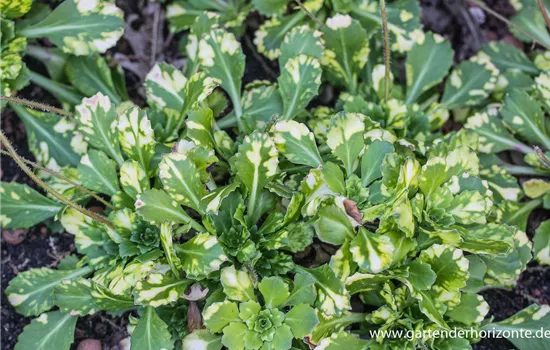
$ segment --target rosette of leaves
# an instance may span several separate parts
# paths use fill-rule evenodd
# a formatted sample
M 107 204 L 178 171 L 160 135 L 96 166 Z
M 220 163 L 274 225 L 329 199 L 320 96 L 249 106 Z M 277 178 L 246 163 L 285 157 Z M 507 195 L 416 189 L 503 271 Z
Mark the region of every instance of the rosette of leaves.
M 292 119 L 304 110 L 312 98 L 317 94 L 321 81 L 321 69 L 319 59 L 323 50 L 319 37 L 319 33 L 306 27 L 295 27 L 284 39 L 284 44 L 279 62 L 281 67 L 281 74 L 277 80 L 277 84 L 264 81 L 257 81 L 250 84 L 241 92 L 245 61 L 241 46 L 233 34 L 218 27 L 219 17 L 200 16 L 191 30 L 190 42 L 186 47 L 189 62 L 187 72 L 202 70 L 229 95 L 233 108 L 231 112 L 216 123 L 221 128 L 238 127 L 240 132 L 246 134 L 264 127 L 277 115 L 282 119 Z
M 221 343 L 229 349 L 290 349 L 294 342 L 299 342 L 311 333 L 318 323 L 318 319 L 314 308 L 310 306 L 315 298 L 312 281 L 306 283 L 297 275 L 292 286 L 279 277 L 269 277 L 263 278 L 256 287 L 247 272 L 235 269 L 234 265 L 223 269 L 220 277 L 223 293 L 218 301 L 210 303 L 203 311 L 204 323 L 211 334 L 221 338 Z M 187 338 L 182 341 L 185 347 Z

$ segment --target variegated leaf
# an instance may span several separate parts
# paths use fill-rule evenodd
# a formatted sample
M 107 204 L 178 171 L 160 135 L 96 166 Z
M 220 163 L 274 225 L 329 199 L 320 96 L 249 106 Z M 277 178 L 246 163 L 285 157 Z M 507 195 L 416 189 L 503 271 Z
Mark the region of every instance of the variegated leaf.
M 154 189 L 150 189 L 138 194 L 135 204 L 136 211 L 145 220 L 153 224 L 159 224 L 165 221 L 172 221 L 176 223 L 191 224 L 196 229 L 203 232 L 203 227 L 191 218 L 181 207 L 175 200 L 171 198 L 169 194 L 162 190 Z
M 56 215 L 64 206 L 60 203 L 54 201 L 42 195 L 27 185 L 13 182 L 11 183 L 1 182 L 0 191 L 0 204 L 1 208 L 0 221 L 3 228 L 28 228 Z
M 201 200 L 201 202 L 205 203 L 205 210 L 206 214 L 217 214 L 222 203 L 224 199 L 240 187 L 241 183 L 237 181 L 225 186 L 219 187 L 205 195 Z
M 216 335 L 211 333 L 206 329 L 199 329 L 188 335 L 182 340 L 182 350 L 220 350 L 222 347 L 221 339 L 221 335 Z
M 409 104 L 417 100 L 421 94 L 437 84 L 446 76 L 448 71 L 452 64 L 453 56 L 453 51 L 449 42 L 445 40 L 437 34 L 428 33 L 421 35 L 407 56 L 406 66 L 407 88 L 406 103 Z
M 489 306 L 481 295 L 466 293 L 462 294 L 460 304 L 456 307 L 446 313 L 446 317 L 447 316 L 454 320 L 462 323 L 466 325 L 470 325 L 479 324 L 484 320 L 489 311 Z
M 241 80 L 244 73 L 244 57 L 241 46 L 233 34 L 221 29 L 214 29 L 204 36 L 199 43 L 199 57 L 201 66 L 211 78 L 223 88 L 230 96 L 237 119 L 239 121 L 243 114 L 240 98 L 241 94 Z
M 370 273 L 374 273 L 376 274 L 390 267 L 393 261 L 393 252 L 395 248 L 389 237 L 383 235 L 372 233 L 362 227 L 360 227 L 357 236 L 350 242 L 350 251 L 354 260 L 360 268 Z
M 278 78 L 279 88 L 283 103 L 283 110 L 281 120 L 287 120 L 292 119 L 306 107 L 312 98 L 318 94 L 318 90 L 321 83 L 321 77 L 322 71 L 319 61 L 315 58 L 300 53 L 300 55 L 292 58 L 287 61 L 281 71 L 280 77 Z
M 278 152 L 272 139 L 266 134 L 256 131 L 250 135 L 245 137 L 244 141 L 239 147 L 238 152 L 232 159 L 232 168 L 234 172 L 240 180 L 246 187 L 248 191 L 248 213 L 250 214 L 255 212 L 257 206 L 259 206 L 260 194 L 262 190 L 271 180 L 276 174 L 278 167 Z
M 2 12 L 2 17 L 9 18 L 7 19 L 12 19 L 20 17 L 27 13 L 31 8 L 33 1 L 31 0 L 15 0 L 11 1 L 2 1 L 0 4 L 0 12 Z
M 346 311 L 351 309 L 350 300 L 350 294 L 346 289 L 344 283 L 338 279 L 328 264 L 312 269 L 304 268 L 298 268 L 299 271 L 310 274 L 315 282 L 317 293 L 317 299 L 315 303 L 315 306 L 326 315 L 338 315 Z
M 256 297 L 254 293 L 254 287 L 251 278 L 247 272 L 240 270 L 236 270 L 234 266 L 229 266 L 221 270 L 220 281 L 223 287 L 223 291 L 228 298 L 232 300 L 244 302 L 249 301 L 255 301 Z M 205 311 L 205 319 L 207 317 Z
M 365 116 L 361 114 L 353 113 L 340 112 L 332 117 L 327 134 L 327 143 L 333 154 L 343 162 L 347 175 L 353 174 L 359 163 L 359 156 L 362 152 L 364 147 L 364 137 L 365 127 L 364 120 Z
M 97 1 L 67 0 L 53 10 L 50 15 L 38 23 L 20 30 L 19 34 L 29 38 L 35 38 L 46 37 L 66 52 L 76 55 L 88 55 L 95 52 L 102 53 L 114 46 L 123 33 L 125 24 L 122 11 L 116 7 L 113 1 Z
M 280 153 L 281 153 L 291 162 L 295 164 L 301 164 L 313 167 L 318 167 L 323 163 L 320 155 L 312 132 L 310 132 L 306 125 L 290 120 L 288 121 L 279 121 L 273 128 L 274 141 Z
M 183 72 L 171 65 L 163 63 L 157 63 L 146 76 L 145 81 L 145 86 L 148 103 L 151 106 L 160 111 L 170 111 L 179 115 L 184 105 L 184 100 L 185 86 L 188 79 L 184 76 Z
M 73 144 L 73 140 L 75 140 L 74 146 L 80 146 L 76 143 L 74 132 L 76 128 L 75 123 L 67 118 L 26 108 L 18 104 L 10 104 L 10 106 L 18 115 L 25 125 L 29 148 L 38 163 L 43 165 L 52 170 L 59 170 L 60 166 L 70 165 L 74 166 L 78 164 L 79 157 Z
M 326 24 L 323 28 L 325 45 L 324 55 L 321 61 L 327 72 L 329 79 L 333 84 L 345 87 L 350 94 L 357 94 L 358 76 L 369 58 L 369 47 L 367 33 L 357 20 L 352 19 L 351 15 L 344 15 L 338 14 L 333 17 L 327 19 Z
M 78 253 L 87 255 L 89 259 L 101 259 L 106 255 L 105 246 L 109 239 L 105 235 L 104 231 L 100 224 L 89 217 L 70 207 L 64 210 L 61 215 L 60 222 L 67 232 L 75 236 L 75 243 Z
M 181 261 L 182 268 L 189 278 L 203 278 L 207 276 L 212 272 L 219 270 L 221 264 L 228 259 L 224 252 L 223 248 L 218 241 L 217 237 L 211 235 L 207 233 L 202 233 L 197 235 L 187 242 L 183 244 L 175 246 L 175 250 Z
M 489 43 L 481 47 L 481 51 L 485 53 L 489 57 L 491 62 L 495 65 L 497 69 L 503 72 L 507 70 L 520 71 L 532 75 L 537 75 L 539 72 L 535 65 L 527 56 L 524 52 L 513 45 L 502 41 L 490 41 Z
M 471 107 L 483 102 L 492 92 L 495 88 L 499 72 L 490 61 L 483 63 L 472 61 L 464 61 L 454 68 L 446 82 L 443 96 L 440 102 L 440 108 L 445 108 L 450 109 Z
M 186 154 L 180 153 L 171 153 L 164 155 L 159 165 L 159 177 L 162 182 L 164 190 L 175 200 L 179 203 L 192 208 L 201 213 L 205 212 L 201 200 L 206 191 L 201 181 L 199 172 L 195 164 Z
M 323 55 L 324 49 L 323 43 L 321 39 L 322 32 L 312 29 L 306 25 L 301 25 L 293 28 L 285 37 L 280 47 L 279 65 L 284 66 L 289 59 L 303 54 L 321 60 Z
M 148 118 L 146 112 L 136 107 L 127 110 L 119 116 L 118 125 L 118 134 L 121 148 L 126 157 L 134 160 L 138 162 L 146 172 L 149 170 L 151 161 L 155 154 L 155 136 Z
M 533 239 L 533 254 L 536 260 L 541 264 L 550 265 L 550 220 L 545 220 L 547 221 L 542 222 L 536 230 Z
M 42 268 L 37 268 L 26 271 L 19 274 L 11 281 L 6 289 L 6 294 L 11 305 L 15 307 L 17 311 L 25 316 L 37 315 L 52 308 L 55 303 L 54 288 L 65 280 L 69 280 L 87 275 L 93 270 L 89 266 L 74 270 L 54 270 L 44 267 Z
M 153 273 L 148 275 L 146 279 L 137 282 L 135 288 L 134 293 L 135 303 L 139 305 L 144 305 L 156 307 L 173 303 L 184 297 L 186 291 L 193 281 L 188 279 L 183 279 L 175 276 L 170 272 L 164 273 Z
M 117 132 L 118 118 L 115 109 L 108 97 L 99 93 L 89 98 L 84 98 L 81 104 L 76 106 L 76 120 L 79 125 L 79 130 L 84 135 L 84 139 L 88 142 L 90 146 L 102 151 L 117 162 L 118 166 L 123 163 Z
M 41 315 L 24 328 L 22 333 L 18 336 L 18 342 L 15 347 L 15 350 L 26 350 L 28 349 L 43 350 L 57 349 L 62 350 L 69 350 L 74 340 L 74 335 L 76 324 L 78 317 L 65 314 L 60 311 L 52 311 Z
M 63 313 L 69 314 L 72 316 L 83 316 L 93 314 L 100 310 L 93 302 L 91 294 L 93 289 L 90 281 L 84 278 L 78 278 L 71 280 L 64 280 L 55 287 L 55 303 Z
M 84 186 L 92 190 L 112 196 L 114 194 L 119 190 L 119 185 L 117 175 L 116 163 L 108 157 L 102 151 L 92 150 L 82 157 L 78 169 L 79 179 Z
M 337 245 L 342 244 L 347 240 L 352 240 L 356 236 L 355 231 L 350 219 L 342 209 L 333 203 L 332 205 L 325 205 L 320 208 L 317 213 L 317 219 L 314 223 L 315 230 L 320 240 L 327 243 Z
M 150 184 L 149 179 L 146 172 L 141 165 L 137 161 L 133 160 L 126 160 L 122 165 L 120 169 L 120 184 L 124 192 L 129 195 L 133 199 L 135 199 L 137 195 L 150 188 Z

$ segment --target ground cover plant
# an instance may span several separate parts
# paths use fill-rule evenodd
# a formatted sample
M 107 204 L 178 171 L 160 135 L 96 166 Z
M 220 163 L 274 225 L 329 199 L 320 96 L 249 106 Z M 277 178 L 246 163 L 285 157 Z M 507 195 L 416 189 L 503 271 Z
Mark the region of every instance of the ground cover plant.
M 508 331 L 506 338 L 521 350 L 549 348 L 548 338 L 521 338 L 509 331 L 537 331 L 550 325 L 550 306 L 535 302 L 507 319 L 493 319 L 484 292 L 493 289 L 512 289 L 533 259 L 542 265 L 550 263 L 550 221 L 541 222 L 532 241 L 526 233 L 530 214 L 537 208 L 550 209 L 550 135 L 547 116 L 550 112 L 550 50 L 544 8 L 521 3 L 511 22 L 518 39 L 539 45 L 529 55 L 504 41 L 487 43 L 468 59 L 454 65 L 452 44 L 440 35 L 421 28 L 419 3 L 413 0 L 385 1 L 176 1 L 166 4 L 167 27 L 182 38 L 179 46 L 186 59 L 183 67 L 154 60 L 139 82 L 144 99 L 137 103 L 127 87 L 125 73 L 114 57 L 102 55 L 121 38 L 125 26 L 122 10 L 111 1 L 66 0 L 57 6 L 29 1 L 2 3 L 2 108 L 13 110 L 24 124 L 33 161 L 23 158 L 4 132 L 0 134 L 3 156 L 11 158 L 36 185 L 2 181 L 0 218 L 3 229 L 26 229 L 45 222 L 52 231 L 72 234 L 76 251 L 60 260 L 57 265 L 21 271 L 4 290 L 8 301 L 22 316 L 34 317 L 20 335 L 15 349 L 71 349 L 79 319 L 100 313 L 127 318 L 128 337 L 121 344 L 131 349 L 470 349 L 481 340 L 478 336 L 427 336 L 428 331 L 469 330 Z M 272 79 L 243 82 L 249 65 L 242 42 L 248 31 L 253 37 L 250 47 L 279 69 Z M 16 97 L 30 83 L 49 91 L 61 108 Z M 41 71 L 31 71 L 24 63 L 23 56 L 45 60 Z M 255 28 L 246 27 L 250 14 L 259 14 L 263 22 Z M 401 331 L 414 336 L 392 336 L 372 331 Z M 333 96 L 328 103 L 323 96 L 329 89 Z M 524 25 L 529 18 L 536 18 L 535 25 Z

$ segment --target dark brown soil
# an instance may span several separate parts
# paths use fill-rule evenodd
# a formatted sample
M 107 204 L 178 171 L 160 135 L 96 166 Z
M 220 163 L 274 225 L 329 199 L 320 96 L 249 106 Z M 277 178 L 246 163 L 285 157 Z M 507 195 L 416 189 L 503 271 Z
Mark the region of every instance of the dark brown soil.
M 63 256 L 75 252 L 72 236 L 66 233 L 55 233 L 44 224 L 29 230 L 24 241 L 17 245 L 9 245 L 2 238 L 1 257 L 1 297 L 2 337 L 1 350 L 14 348 L 18 336 L 31 319 L 20 316 L 7 301 L 4 291 L 10 280 L 20 272 L 35 267 L 47 266 L 54 267 Z M 480 45 L 490 40 L 504 40 L 523 48 L 522 44 L 513 38 L 506 26 L 495 18 L 484 14 L 479 8 L 468 5 L 461 0 L 421 0 L 425 28 L 441 34 L 450 40 L 455 51 L 455 61 L 459 62 L 475 54 Z M 548 304 L 550 300 L 550 268 L 532 264 L 521 276 L 514 290 L 489 290 L 481 293 L 491 306 L 491 315 L 497 320 L 504 319 L 532 303 Z M 140 105 L 144 100 L 140 81 L 142 72 L 148 70 L 152 54 L 159 61 L 163 60 L 181 66 L 182 58 L 177 49 L 179 36 L 170 36 L 163 25 L 157 32 L 157 39 L 162 37 L 163 45 L 156 54 L 146 50 L 138 54 L 132 52 L 131 38 L 122 41 L 109 54 L 116 59 L 128 59 L 135 71 L 126 71 L 129 94 Z M 80 318 L 77 324 L 73 349 L 83 339 L 92 338 L 100 340 L 104 349 L 118 349 L 120 340 L 127 336 L 125 318 L 111 317 L 102 312 L 96 315 Z M 255 52 L 252 42 L 253 31 L 249 30 L 243 40 L 243 48 L 247 57 L 244 84 L 258 79 L 275 80 L 278 74 L 276 65 Z M 150 28 L 154 28 L 144 0 L 132 1 L 122 0 L 117 2 L 127 15 L 132 14 L 138 18 L 131 24 L 134 31 L 142 30 L 143 41 L 152 41 Z M 2 112 L 2 128 L 23 157 L 33 159 L 27 147 L 24 126 L 8 108 Z M 32 184 L 24 173 L 8 157 L 1 157 L 2 181 L 14 181 Z M 479 350 L 501 350 L 514 348 L 510 343 L 502 339 L 484 339 L 473 347 Z M 19 95 L 28 99 L 55 104 L 55 100 L 40 88 L 33 87 L 22 90 Z M 507 0 L 486 0 L 488 6 L 507 17 L 513 14 L 514 10 Z M 541 221 L 550 218 L 550 211 L 538 210 L 531 216 L 527 230 L 530 238 Z M 259 25 L 259 16 L 252 14 L 248 20 L 252 27 Z M 38 64 L 30 60 L 29 65 Z M 32 69 L 44 69 L 38 66 Z

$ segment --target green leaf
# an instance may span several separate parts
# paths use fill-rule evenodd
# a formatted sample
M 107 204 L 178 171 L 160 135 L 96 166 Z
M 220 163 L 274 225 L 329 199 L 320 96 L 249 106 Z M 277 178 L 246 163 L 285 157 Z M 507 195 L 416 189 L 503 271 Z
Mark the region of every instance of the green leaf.
M 385 156 L 388 153 L 394 152 L 394 146 L 387 141 L 375 140 L 372 144 L 367 145 L 364 153 L 361 159 L 361 182 L 363 187 L 366 187 L 374 181 L 382 176 L 381 170 L 381 166 Z
M 44 267 L 29 270 L 18 274 L 15 278 L 10 281 L 8 288 L 6 288 L 6 294 L 11 305 L 14 306 L 17 312 L 25 316 L 37 315 L 52 308 L 55 303 L 54 291 L 55 287 L 63 281 L 83 276 L 90 273 L 92 270 L 89 266 L 74 270 L 54 270 Z
M 68 280 L 64 280 L 55 287 L 55 303 L 63 313 L 69 314 L 72 316 L 83 316 L 93 314 L 100 310 L 94 303 L 91 294 L 93 289 L 90 281 L 83 278 L 77 278 L 79 279 Z
M 312 57 L 301 54 L 300 55 L 289 59 L 282 68 L 281 74 L 278 79 L 279 89 L 283 103 L 283 110 L 281 120 L 288 120 L 292 119 L 298 114 L 304 110 L 313 97 L 317 95 L 319 87 L 321 83 L 321 75 L 322 71 L 319 61 Z
M 419 308 L 421 312 L 425 315 L 432 321 L 441 327 L 447 329 L 449 328 L 442 316 L 438 308 L 438 304 L 436 304 L 428 292 L 422 291 L 414 295 L 419 301 Z
M 200 278 L 205 277 L 212 272 L 219 270 L 221 264 L 227 260 L 227 257 L 224 253 L 223 248 L 218 241 L 217 237 L 206 233 L 202 233 L 197 235 L 187 242 L 181 245 L 176 245 L 175 249 L 181 261 L 182 267 L 189 278 Z
M 275 16 L 282 15 L 286 11 L 287 5 L 291 0 L 253 0 L 252 2 L 256 8 L 262 15 L 269 16 Z
M 30 349 L 43 350 L 57 349 L 62 350 L 69 350 L 74 340 L 74 333 L 78 317 L 73 316 L 57 311 L 46 313 L 41 315 L 24 328 L 23 332 L 19 335 L 15 350 L 26 350 Z
M 238 121 L 243 115 L 240 101 L 241 85 L 241 80 L 244 73 L 245 59 L 240 43 L 236 40 L 234 35 L 222 29 L 214 29 L 201 38 L 199 45 L 199 57 L 201 66 L 207 74 L 229 94 Z
M 116 163 L 112 160 L 103 152 L 95 150 L 90 150 L 87 154 L 82 157 L 78 169 L 79 179 L 84 186 L 92 190 L 111 196 L 120 190 L 117 175 Z
M 417 260 L 416 260 L 408 264 L 408 272 L 407 281 L 411 284 L 415 291 L 420 291 L 429 290 L 434 283 L 437 276 L 435 272 L 431 269 L 430 265 Z
M 137 213 L 145 220 L 153 224 L 160 223 L 164 221 L 172 221 L 176 223 L 181 223 L 186 224 L 191 222 L 191 217 L 178 205 L 173 200 L 165 191 L 154 189 L 150 189 L 138 194 L 135 205 Z
M 471 253 L 484 254 L 488 254 L 504 256 L 510 253 L 514 246 L 513 236 L 514 234 L 514 229 L 502 224 L 489 223 L 485 225 L 470 227 L 463 234 L 464 241 L 460 244 L 460 248 Z
M 123 294 L 116 294 L 108 288 L 104 287 L 98 283 L 92 283 L 93 287 L 92 295 L 93 301 L 101 310 L 108 311 L 127 311 L 135 308 L 134 300 L 131 295 Z
M 541 329 L 547 332 L 547 327 L 550 321 L 550 306 L 546 305 L 538 305 L 534 304 L 520 311 L 511 317 L 500 322 L 490 323 L 482 328 L 487 331 L 492 330 L 506 332 L 512 336 L 507 338 L 511 342 L 520 350 L 542 350 L 546 349 L 550 346 L 550 342 L 547 337 L 526 337 L 518 336 L 521 329 L 524 333 L 528 331 L 533 335 L 537 334 Z
M 406 66 L 407 88 L 406 103 L 409 104 L 416 101 L 422 93 L 439 83 L 446 75 L 453 62 L 453 51 L 449 42 L 443 39 L 436 34 L 428 33 L 417 41 L 407 56 Z
M 454 320 L 462 323 L 466 325 L 470 325 L 479 324 L 484 320 L 489 311 L 489 305 L 485 301 L 481 295 L 466 293 L 462 293 L 461 300 L 459 305 L 451 310 L 447 311 L 446 315 Z
M 515 46 L 502 41 L 492 41 L 487 44 L 483 45 L 480 50 L 489 56 L 490 60 L 496 67 L 498 69 L 503 72 L 507 70 L 521 71 L 531 75 L 538 75 L 539 71 L 532 61 L 527 56 L 523 51 L 515 47 Z
M 149 120 L 144 110 L 134 107 L 125 111 L 119 116 L 118 127 L 118 133 L 120 145 L 123 152 L 127 158 L 137 161 L 146 172 L 150 169 L 150 164 L 155 154 L 155 136 Z
M 238 314 L 239 316 L 239 310 L 236 303 L 225 300 L 227 301 L 213 303 L 204 310 L 203 314 L 205 326 L 213 333 L 219 333 L 231 322 L 235 321 L 239 321 Z
M 221 336 L 212 334 L 208 330 L 204 329 L 199 329 L 188 335 L 182 340 L 182 350 L 221 350 L 222 346 L 221 340 Z
M 0 201 L 1 211 L 0 220 L 3 228 L 28 228 L 56 215 L 64 206 L 42 195 L 30 187 L 26 185 L 13 182 L 9 183 L 5 182 L 1 182 L 0 193 Z
M 185 153 L 170 153 L 164 155 L 159 165 L 159 176 L 165 190 L 173 199 L 179 203 L 192 208 L 200 213 L 204 212 L 201 200 L 206 191 L 200 179 L 200 175 L 194 162 Z
M 215 149 L 216 143 L 213 131 L 214 123 L 214 119 L 212 110 L 208 108 L 203 108 L 189 114 L 186 123 L 187 129 L 186 133 L 188 138 L 195 142 L 198 145 L 208 149 Z
M 440 102 L 440 108 L 445 108 L 450 109 L 471 107 L 483 102 L 490 94 L 494 90 L 496 85 L 498 72 L 490 62 L 485 65 L 477 62 L 468 61 L 464 61 L 454 68 L 446 82 L 443 96 Z
M 357 236 L 351 241 L 350 250 L 354 260 L 360 268 L 370 273 L 379 273 L 387 268 L 392 264 L 394 247 L 389 237 L 382 235 L 369 232 L 366 228 L 360 227 Z
M 285 316 L 285 324 L 289 325 L 293 334 L 294 338 L 300 339 L 310 335 L 315 327 L 319 322 L 315 310 L 311 307 L 305 304 L 300 304 L 293 307 Z
M 462 288 L 463 292 L 476 293 L 480 290 L 485 286 L 484 279 L 487 269 L 487 267 L 483 260 L 476 255 L 470 255 L 466 256 L 469 262 L 469 270 L 468 268 L 469 275 L 466 287 Z
M 346 194 L 346 186 L 344 178 L 344 174 L 340 167 L 334 163 L 330 162 L 326 162 L 326 163 L 322 165 L 321 171 L 322 173 L 322 177 L 329 189 L 335 192 L 335 193 L 343 195 Z
M 355 113 L 339 112 L 331 118 L 329 127 L 327 133 L 327 143 L 333 154 L 343 162 L 347 175 L 353 174 L 359 163 L 359 156 L 363 149 L 364 145 L 364 131 L 365 133 L 364 115 Z
M 99 92 L 108 97 L 111 101 L 117 105 L 121 103 L 121 98 L 114 85 L 110 70 L 104 58 L 98 55 L 84 56 L 86 57 L 69 56 L 65 68 L 66 73 L 70 83 L 86 96 L 92 96 Z
M 330 336 L 339 332 L 343 332 L 346 327 L 353 323 L 365 321 L 365 314 L 359 313 L 354 313 L 346 312 L 339 315 L 326 315 L 320 312 L 317 313 L 320 322 L 315 328 L 312 334 L 311 339 L 313 343 L 319 343 L 323 338 L 332 337 Z M 334 349 L 337 350 L 338 348 Z
M 550 265 L 550 220 L 545 220 L 547 221 L 542 222 L 536 230 L 533 239 L 533 254 L 536 260 L 541 264 Z
M 268 308 L 276 308 L 280 305 L 284 303 L 287 298 L 290 294 L 288 289 L 288 285 L 279 277 L 266 277 L 259 283 L 258 288 L 264 298 L 265 306 Z
M 74 166 L 78 164 L 79 157 L 72 145 L 75 136 L 73 132 L 76 127 L 75 123 L 67 118 L 26 108 L 18 104 L 10 104 L 10 107 L 14 110 L 25 125 L 29 147 L 37 162 L 53 170 L 60 166 L 70 165 Z
M 84 98 L 81 104 L 75 107 L 75 119 L 79 125 L 79 129 L 90 146 L 106 153 L 109 157 L 113 159 L 120 165 L 124 162 L 120 150 L 118 135 L 116 131 L 116 127 L 118 123 L 118 118 L 115 109 L 108 97 L 98 93 L 90 98 Z
M 328 264 L 326 264 L 317 268 L 311 269 L 298 267 L 298 271 L 303 271 L 310 274 L 313 278 L 315 282 L 317 294 L 317 299 L 315 303 L 316 307 L 327 315 L 338 315 L 347 310 L 351 309 L 350 300 L 350 295 L 346 289 L 342 281 L 338 279 Z
M 166 324 L 157 314 L 153 306 L 146 306 L 144 313 L 139 320 L 131 336 L 131 350 L 169 350 L 173 349 L 173 345 L 171 341 L 171 335 Z
M 231 322 L 228 326 L 224 328 L 223 332 L 222 343 L 229 349 L 244 349 L 245 342 L 246 336 L 249 331 L 244 323 L 238 322 Z
M 239 301 L 245 302 L 250 300 L 255 301 L 256 299 L 251 279 L 247 272 L 238 270 L 236 270 L 234 266 L 225 267 L 221 272 L 220 281 L 223 287 L 223 290 L 229 299 Z
M 545 20 L 536 3 L 530 3 L 526 2 L 524 6 L 510 19 L 511 23 L 523 30 L 521 31 L 511 26 L 512 33 L 521 40 L 527 43 L 533 42 L 533 37 L 539 43 L 547 49 L 550 49 L 550 36 Z M 526 35 L 522 32 L 527 32 L 529 36 Z
M 232 159 L 232 170 L 246 187 L 248 191 L 248 213 L 254 213 L 259 204 L 261 190 L 267 185 L 276 174 L 278 167 L 278 153 L 274 143 L 267 134 L 256 131 L 243 139 L 245 141 L 239 146 L 237 154 Z M 254 224 L 250 221 L 249 224 Z
M 54 9 L 50 15 L 40 22 L 32 26 L 25 28 L 18 33 L 28 38 L 46 37 L 66 52 L 77 55 L 88 55 L 95 52 L 103 53 L 108 49 L 116 44 L 117 40 L 122 36 L 125 24 L 122 11 L 114 5 L 112 1 L 95 2 L 91 3 L 73 0 L 67 0 Z
M 306 165 L 313 167 L 317 167 L 322 164 L 322 160 L 316 145 L 313 133 L 308 130 L 307 125 L 290 120 L 288 121 L 279 121 L 273 128 L 274 141 L 280 153 L 282 153 L 291 163 Z
M 322 33 L 313 29 L 306 25 L 302 26 L 296 26 L 285 36 L 280 48 L 279 65 L 284 67 L 287 61 L 292 58 L 303 54 L 321 60 L 324 50 L 320 37 Z
M 347 15 L 338 14 L 333 17 L 327 19 L 326 24 L 323 28 L 323 38 L 325 42 L 325 51 L 322 59 L 322 63 L 326 68 L 328 78 L 336 85 L 344 86 L 350 94 L 357 94 L 358 76 L 369 58 L 369 47 L 367 33 L 358 21 Z
M 316 292 L 314 286 L 315 281 L 312 276 L 308 273 L 304 273 L 298 272 L 294 278 L 294 282 L 292 290 L 286 300 L 284 304 L 286 306 L 298 305 L 303 303 L 306 304 L 311 304 L 315 301 L 316 297 Z
M 327 243 L 337 245 L 343 244 L 347 240 L 355 239 L 355 231 L 350 219 L 345 212 L 341 208 L 334 204 L 330 205 L 322 206 L 318 211 L 317 215 L 318 219 L 314 223 L 314 227 L 320 240 Z
M 347 332 L 340 332 L 338 333 L 332 333 L 329 338 L 322 339 L 318 346 L 323 346 L 323 349 L 328 350 L 337 350 L 341 349 L 356 350 L 365 350 L 370 348 L 370 344 L 369 341 L 361 339 Z
M 137 282 L 134 290 L 135 304 L 138 305 L 147 305 L 155 308 L 164 305 L 177 302 L 179 299 L 183 298 L 187 289 L 193 282 L 192 280 L 177 278 L 172 272 L 167 272 L 165 273 L 153 273 L 148 275 L 146 279 Z
M 517 133 L 529 142 L 544 145 L 545 149 L 550 149 L 550 137 L 545 122 L 544 114 L 539 104 L 525 91 L 513 91 L 505 97 L 504 106 L 501 111 L 502 116 L 508 125 Z

